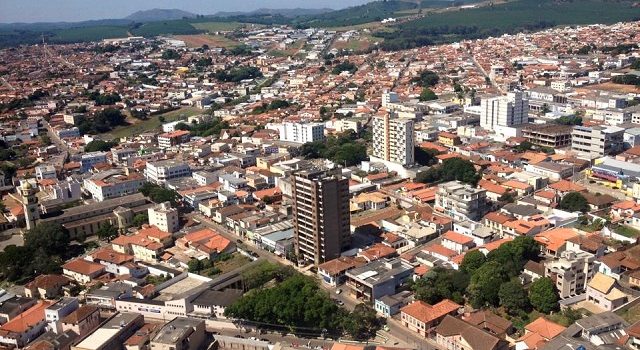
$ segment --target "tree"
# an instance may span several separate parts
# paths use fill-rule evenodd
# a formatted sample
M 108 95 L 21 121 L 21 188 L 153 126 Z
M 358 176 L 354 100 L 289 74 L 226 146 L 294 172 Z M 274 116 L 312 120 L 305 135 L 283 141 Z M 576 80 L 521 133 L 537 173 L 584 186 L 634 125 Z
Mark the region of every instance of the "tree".
M 474 272 L 467 290 L 467 296 L 469 301 L 474 308 L 480 308 L 486 306 L 497 306 L 499 303 L 498 287 L 507 279 L 501 267 L 498 263 L 492 261 L 484 264 Z
M 470 161 L 459 158 L 448 158 L 440 165 L 431 167 L 431 168 L 424 172 L 420 173 L 416 176 L 416 181 L 423 183 L 436 183 L 456 180 L 471 184 L 475 186 L 481 177 L 476 171 L 474 165 Z
M 440 153 L 433 149 L 427 149 L 416 146 L 415 149 L 415 162 L 423 166 L 429 166 L 433 165 L 438 162 L 436 156 Z
M 529 141 L 525 141 L 519 144 L 515 147 L 516 151 L 521 153 L 524 152 L 528 151 L 532 149 L 534 145 L 530 142 Z
M 177 206 L 178 202 L 179 194 L 175 190 L 167 189 L 163 187 L 149 182 L 145 182 L 139 191 L 156 203 L 171 202 L 172 206 Z
M 537 311 L 548 314 L 552 311 L 557 310 L 558 306 L 558 295 L 553 282 L 550 278 L 546 277 L 538 279 L 532 283 L 529 289 L 529 300 L 531 304 Z
M 165 117 L 161 115 L 159 117 L 158 115 L 158 120 L 162 123 L 166 122 L 165 121 Z
M 70 242 L 70 238 L 69 234 L 61 225 L 55 224 L 47 224 L 39 223 L 33 228 L 25 233 L 24 240 L 25 238 L 25 246 L 29 249 L 43 249 L 45 253 L 53 255 L 59 254 L 66 249 Z
M 419 76 L 412 79 L 411 81 L 417 83 L 418 86 L 425 87 L 431 87 L 437 85 L 439 81 L 439 76 L 434 72 L 429 70 L 425 70 L 420 72 Z
M 365 304 L 357 304 L 349 316 L 344 318 L 343 327 L 345 332 L 351 336 L 354 340 L 366 340 L 375 337 L 376 332 L 379 328 L 379 322 L 374 309 Z
M 204 264 L 201 260 L 193 258 L 188 262 L 188 271 L 191 273 L 199 273 L 203 270 L 204 266 Z
M 140 213 L 135 215 L 132 222 L 135 227 L 140 227 L 143 225 L 148 223 L 148 214 L 144 213 Z
M 462 271 L 446 269 L 440 267 L 436 267 L 428 272 L 423 278 L 419 279 L 413 284 L 412 289 L 414 290 L 416 299 L 424 301 L 430 304 L 435 304 L 444 299 L 449 299 L 462 304 L 464 301 L 463 295 L 469 283 L 469 275 Z
M 472 274 L 479 268 L 487 261 L 486 257 L 483 253 L 478 250 L 474 250 L 468 252 L 465 254 L 460 266 L 460 270 L 461 270 L 469 274 Z
M 173 49 L 167 49 L 169 50 L 165 50 L 162 55 L 162 58 L 168 60 L 175 60 L 180 58 L 181 57 L 180 53 Z
M 96 230 L 96 234 L 100 239 L 110 241 L 114 238 L 118 236 L 119 232 L 118 233 L 118 228 L 108 223 L 104 223 L 106 224 L 101 225 L 97 231 Z
M 523 311 L 527 311 L 530 305 L 529 304 L 527 293 L 522 286 L 519 280 L 513 278 L 513 280 L 506 282 L 501 285 L 498 293 L 500 305 L 505 307 L 508 313 L 512 315 L 516 315 Z
M 111 142 L 100 140 L 93 140 L 86 145 L 84 149 L 85 152 L 92 152 L 101 151 L 103 152 L 108 151 L 112 148 L 117 145 L 117 142 Z
M 508 277 L 513 277 L 519 275 L 527 261 L 532 260 L 537 261 L 539 258 L 540 249 L 538 244 L 532 237 L 526 236 L 520 236 L 512 241 L 503 244 L 498 248 L 490 252 L 487 257 L 488 261 L 495 262 L 498 264 Z
M 572 192 L 565 195 L 559 203 L 558 208 L 561 209 L 573 212 L 579 211 L 584 213 L 589 211 L 589 205 L 586 198 L 582 194 L 578 192 Z
M 419 97 L 419 100 L 422 101 L 430 101 L 438 99 L 438 97 L 431 89 L 424 87 Z

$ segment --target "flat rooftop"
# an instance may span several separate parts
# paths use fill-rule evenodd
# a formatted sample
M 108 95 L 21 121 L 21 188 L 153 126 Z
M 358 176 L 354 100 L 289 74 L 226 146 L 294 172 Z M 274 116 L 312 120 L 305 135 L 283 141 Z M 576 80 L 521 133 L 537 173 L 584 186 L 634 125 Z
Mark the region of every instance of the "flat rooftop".
M 193 294 L 197 292 L 201 289 L 207 288 L 209 285 L 211 280 L 204 277 L 195 277 L 191 273 L 187 277 L 183 278 L 163 289 L 159 291 L 159 296 L 153 299 L 155 300 L 164 301 L 168 301 L 182 298 L 189 295 Z
M 152 342 L 164 344 L 176 344 L 179 340 L 187 334 L 190 333 L 192 328 L 196 328 L 200 323 L 204 323 L 204 320 L 185 318 L 179 317 L 174 319 L 162 327 L 153 339 Z

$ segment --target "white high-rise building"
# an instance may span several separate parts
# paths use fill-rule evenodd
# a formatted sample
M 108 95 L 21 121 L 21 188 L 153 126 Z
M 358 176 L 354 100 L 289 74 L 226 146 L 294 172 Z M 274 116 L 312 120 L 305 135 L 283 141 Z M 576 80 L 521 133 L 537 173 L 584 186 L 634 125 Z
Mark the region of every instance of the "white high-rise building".
M 183 162 L 172 160 L 161 160 L 163 161 L 147 162 L 144 173 L 147 180 L 153 183 L 161 185 L 165 184 L 167 181 L 175 178 L 191 176 L 191 170 L 188 164 Z
M 324 140 L 324 123 L 302 123 L 284 122 L 286 123 L 271 125 L 267 125 L 267 128 L 277 130 L 279 131 L 279 138 L 284 141 L 300 143 L 304 143 L 320 141 Z
M 382 107 L 387 107 L 388 104 L 395 103 L 399 102 L 399 98 L 397 93 L 395 92 L 389 92 L 385 91 L 382 95 Z
M 382 116 L 377 116 L 373 118 L 373 156 L 382 160 L 400 164 L 405 166 L 414 164 L 415 159 L 414 140 L 414 121 L 410 119 L 398 118 L 394 118 L 389 114 Z
M 149 224 L 157 227 L 161 230 L 167 232 L 173 233 L 179 230 L 179 217 L 177 208 L 172 208 L 170 202 L 164 202 L 152 207 L 148 208 L 148 216 Z
M 523 94 L 519 91 L 510 92 L 505 96 L 494 97 L 481 100 L 481 105 L 480 126 L 487 130 L 493 130 L 497 127 L 512 127 L 528 123 L 528 100 L 523 98 Z

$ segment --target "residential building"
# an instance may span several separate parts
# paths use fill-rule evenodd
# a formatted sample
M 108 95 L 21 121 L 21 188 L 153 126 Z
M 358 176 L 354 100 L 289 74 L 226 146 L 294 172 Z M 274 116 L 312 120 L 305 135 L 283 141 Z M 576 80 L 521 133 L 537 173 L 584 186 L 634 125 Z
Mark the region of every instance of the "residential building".
M 583 126 L 575 126 L 572 132 L 572 150 L 587 154 L 591 157 L 601 157 L 612 154 L 615 154 L 623 150 L 624 136 L 624 129 L 616 126 L 593 126 L 589 127 Z
M 225 253 L 232 253 L 235 249 L 235 244 L 218 233 L 208 228 L 188 233 L 176 241 L 176 246 L 185 249 L 189 249 L 198 253 L 208 259 L 213 259 L 218 255 Z
M 84 189 L 91 194 L 94 199 L 100 202 L 109 199 L 137 193 L 144 183 L 144 178 L 141 174 L 135 173 L 129 174 L 128 168 L 123 171 L 117 169 L 113 169 L 97 173 L 90 178 L 84 180 Z
M 411 278 L 413 271 L 413 267 L 404 263 L 398 258 L 376 260 L 365 265 L 348 270 L 346 273 L 347 280 L 346 285 L 352 296 L 365 302 L 372 302 L 386 295 L 392 295 L 396 293 L 396 288 L 400 286 L 403 282 Z
M 80 258 L 78 258 L 66 263 L 62 266 L 64 275 L 71 278 L 80 283 L 84 284 L 88 283 L 93 279 L 104 273 L 106 267 L 98 263 L 93 262 Z
M 149 221 L 149 225 L 154 226 L 165 232 L 173 233 L 179 230 L 180 225 L 178 211 L 177 209 L 172 207 L 170 202 L 164 202 L 151 207 L 147 210 Z
M 320 141 L 324 140 L 324 123 L 309 123 L 289 122 L 285 122 L 281 124 L 273 124 L 267 125 L 267 129 L 274 129 L 279 131 L 279 139 L 283 141 L 299 143 L 304 143 Z
M 375 300 L 374 304 L 374 308 L 378 314 L 384 317 L 391 317 L 399 313 L 401 308 L 405 306 L 410 302 L 413 302 L 413 293 L 406 290 L 393 295 L 386 295 L 380 298 Z
M 293 176 L 293 219 L 296 254 L 301 261 L 318 265 L 324 262 L 339 257 L 341 252 L 350 246 L 349 182 L 347 178 L 343 176 L 340 168 L 331 169 L 323 168 L 312 168 L 296 172 Z
M 414 121 L 411 119 L 397 118 L 388 113 L 383 116 L 377 116 L 373 118 L 373 157 L 386 161 L 396 163 L 405 166 L 414 164 L 415 160 L 414 141 Z
M 509 343 L 501 338 L 460 319 L 447 315 L 434 330 L 435 334 L 435 341 L 442 349 L 453 350 L 506 350 L 510 349 Z
M 493 130 L 497 127 L 512 127 L 528 123 L 528 100 L 524 98 L 522 92 L 517 91 L 508 93 L 506 96 L 498 96 L 481 100 L 481 105 L 480 126 L 487 130 Z
M 151 340 L 150 344 L 150 348 L 154 350 L 197 350 L 203 345 L 206 339 L 205 330 L 205 321 L 200 319 L 195 319 L 178 317 L 165 324 Z
M 444 213 L 457 221 L 469 220 L 476 221 L 480 220 L 489 210 L 489 206 L 486 197 L 486 190 L 474 188 L 473 186 L 456 181 L 452 181 L 438 185 L 438 190 L 436 194 L 436 199 L 434 209 Z
M 72 331 L 81 338 L 82 338 L 97 328 L 101 322 L 100 315 L 100 310 L 98 307 L 91 305 L 83 305 L 65 317 L 61 319 L 62 332 Z
M 612 311 L 625 304 L 628 300 L 627 294 L 622 291 L 615 279 L 598 272 L 589 282 L 587 286 L 587 301 L 591 302 L 603 309 L 607 311 Z
M 21 348 L 28 344 L 30 341 L 34 340 L 40 335 L 45 332 L 45 328 L 47 324 L 45 316 L 45 309 L 52 304 L 52 302 L 40 301 L 37 304 L 22 312 L 16 317 L 1 326 L 0 327 L 0 344 Z
M 156 184 L 161 185 L 165 184 L 169 180 L 178 178 L 191 176 L 191 170 L 188 164 L 179 161 L 171 160 L 161 160 L 163 161 L 147 162 L 145 170 L 144 169 L 145 178 L 149 181 Z
M 51 165 L 41 165 L 36 167 L 35 168 L 35 172 L 36 178 L 37 180 L 50 179 L 56 179 L 57 177 L 57 173 L 55 167 Z
M 169 132 L 158 135 L 158 146 L 161 148 L 169 148 L 189 141 L 190 137 L 190 132 L 185 130 L 176 130 L 178 131 Z
M 422 301 L 415 301 L 401 309 L 401 321 L 404 326 L 426 338 L 430 335 L 432 328 L 436 326 L 448 315 L 456 315 L 462 306 L 448 299 L 445 299 L 434 305 L 430 305 Z
M 59 296 L 62 292 L 62 288 L 70 283 L 70 279 L 64 276 L 55 274 L 45 274 L 34 277 L 36 278 L 25 285 L 25 296 L 46 299 L 53 299 Z
M 75 311 L 79 306 L 78 299 L 74 298 L 68 298 L 66 297 L 54 302 L 45 309 L 45 319 L 48 324 L 50 329 L 56 333 L 62 333 L 61 325 L 59 321 L 63 318 Z
M 554 282 L 561 298 L 566 298 L 578 295 L 584 293 L 588 283 L 595 274 L 597 270 L 595 262 L 596 258 L 593 254 L 586 252 L 577 252 L 568 250 L 560 253 L 560 258 L 549 262 L 545 263 L 545 276 L 551 278 Z
M 556 149 L 571 146 L 572 133 L 573 127 L 568 125 L 546 124 L 534 125 L 523 127 L 523 137 L 532 144 L 544 147 L 548 147 Z
M 87 172 L 93 167 L 98 164 L 102 164 L 107 163 L 107 152 L 102 152 L 98 151 L 96 152 L 91 152 L 82 154 L 80 161 L 81 167 L 81 172 Z

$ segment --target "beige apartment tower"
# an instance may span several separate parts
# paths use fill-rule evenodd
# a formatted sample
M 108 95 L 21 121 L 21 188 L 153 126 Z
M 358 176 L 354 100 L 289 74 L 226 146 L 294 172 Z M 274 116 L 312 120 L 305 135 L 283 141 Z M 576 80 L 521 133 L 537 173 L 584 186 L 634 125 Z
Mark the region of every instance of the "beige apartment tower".
M 316 265 L 339 257 L 341 252 L 350 246 L 350 239 L 349 183 L 347 178 L 342 175 L 340 168 L 334 169 L 327 169 L 313 168 L 297 172 L 293 176 L 293 217 L 295 244 L 295 250 L 299 261 Z

